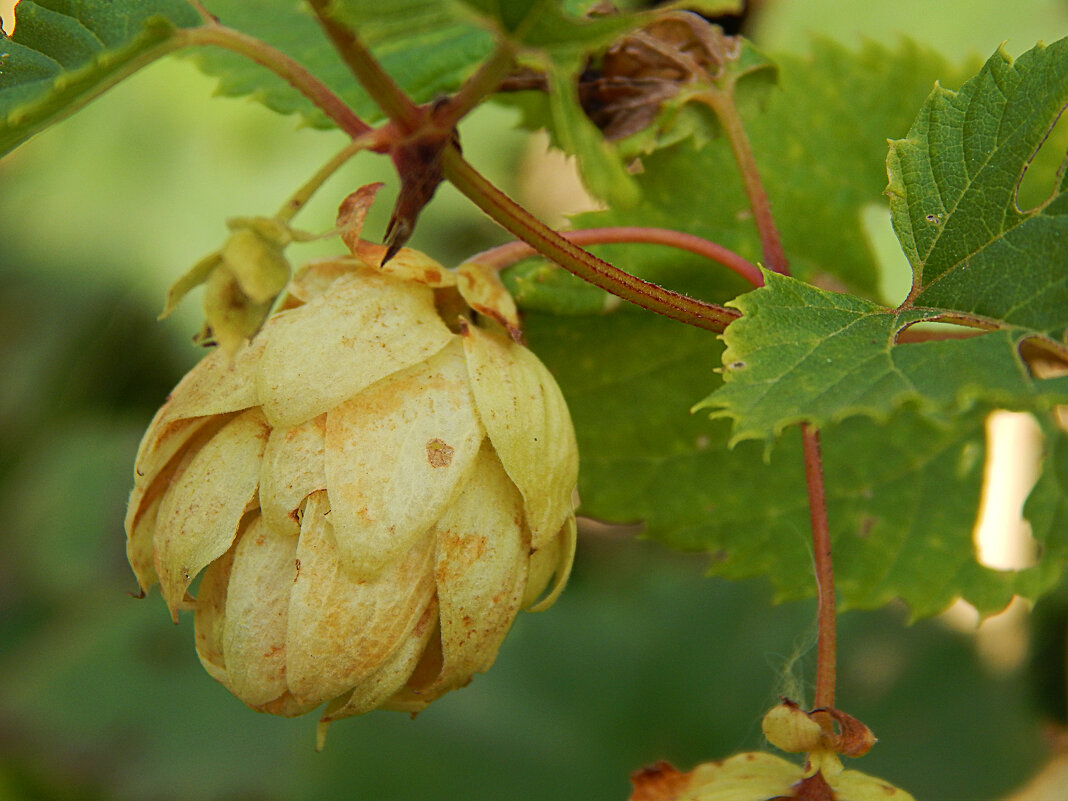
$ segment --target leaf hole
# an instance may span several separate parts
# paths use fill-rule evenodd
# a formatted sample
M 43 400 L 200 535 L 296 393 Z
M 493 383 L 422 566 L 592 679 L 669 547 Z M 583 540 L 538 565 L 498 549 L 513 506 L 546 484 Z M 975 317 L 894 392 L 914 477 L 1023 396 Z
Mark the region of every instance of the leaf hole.
M 867 243 L 879 271 L 879 293 L 888 305 L 897 305 L 907 297 L 912 283 L 912 269 L 893 230 L 889 207 L 885 202 L 867 204 L 861 210 L 861 223 Z
M 921 321 L 908 323 L 895 334 L 893 345 L 914 344 L 955 339 L 965 339 L 980 335 L 986 332 L 977 329 L 933 320 Z
M 1049 201 L 1065 187 L 1066 171 L 1068 164 L 1068 117 L 1063 108 L 1051 126 L 1042 142 L 1026 164 L 1017 184 L 1015 202 L 1017 209 L 1024 212 L 1036 209 Z
M 1023 517 L 1024 503 L 1038 477 L 1043 444 L 1041 429 L 1033 417 L 1025 413 L 998 411 L 988 417 L 986 423 L 986 456 L 983 469 L 983 484 L 978 516 L 973 535 L 977 561 L 987 567 L 999 570 L 1017 570 L 1033 565 L 1038 555 L 1037 542 L 1032 538 L 1030 525 Z
M 1019 344 L 1018 349 L 1020 358 L 1024 362 L 1033 378 L 1040 379 L 1055 377 L 1068 373 L 1068 348 L 1063 344 L 1037 336 L 1024 338 Z

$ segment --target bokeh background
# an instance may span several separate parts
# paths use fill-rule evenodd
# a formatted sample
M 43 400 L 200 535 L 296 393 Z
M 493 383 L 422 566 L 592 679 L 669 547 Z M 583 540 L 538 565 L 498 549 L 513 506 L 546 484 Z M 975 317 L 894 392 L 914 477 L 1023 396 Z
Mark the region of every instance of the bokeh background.
M 811 668 L 813 605 L 772 606 L 767 585 L 706 579 L 703 557 L 675 554 L 625 531 L 586 531 L 570 587 L 551 612 L 521 616 L 491 672 L 435 704 L 416 720 L 387 711 L 334 724 L 324 753 L 315 753 L 315 719 L 281 720 L 250 712 L 203 672 L 192 648 L 192 619 L 172 627 L 158 594 L 134 601 L 136 584 L 125 562 L 122 521 L 137 441 L 156 407 L 200 353 L 189 340 L 200 324 L 195 300 L 163 324 L 155 321 L 166 287 L 194 261 L 223 242 L 226 216 L 273 213 L 289 193 L 344 143 L 342 135 L 305 129 L 250 102 L 212 98 L 213 85 L 188 60 L 174 59 L 153 66 L 0 162 L 0 496 L 3 554 L 0 564 L 0 798 L 165 801 L 332 799 L 472 801 L 546 799 L 617 801 L 629 796 L 629 772 L 662 758 L 688 769 L 694 763 L 761 746 L 760 715 Z M 840 703 L 872 726 L 881 741 L 861 767 L 910 789 L 920 800 L 1002 798 L 1052 757 L 1049 723 L 1065 718 L 1064 661 L 1068 595 L 1063 589 L 1015 625 L 1013 658 L 989 659 L 975 633 L 942 619 L 907 625 L 903 609 L 845 614 L 841 620 Z M 849 42 L 912 36 L 958 61 L 984 59 L 1004 40 L 1012 54 L 1068 33 L 1068 4 L 1060 0 L 852 3 L 829 0 L 767 0 L 748 32 L 765 49 L 803 51 L 810 32 Z M 487 107 L 465 122 L 462 141 L 476 164 L 509 191 L 524 196 L 547 181 L 538 151 L 507 111 Z M 413 244 L 452 264 L 504 237 L 447 186 L 424 214 Z M 372 179 L 395 185 L 386 160 L 367 156 L 339 173 L 297 221 L 309 230 L 326 230 L 341 196 Z M 337 248 L 320 242 L 293 248 L 295 263 Z M 382 231 L 389 210 L 382 205 L 367 223 L 369 236 Z M 559 212 L 582 199 L 565 193 Z

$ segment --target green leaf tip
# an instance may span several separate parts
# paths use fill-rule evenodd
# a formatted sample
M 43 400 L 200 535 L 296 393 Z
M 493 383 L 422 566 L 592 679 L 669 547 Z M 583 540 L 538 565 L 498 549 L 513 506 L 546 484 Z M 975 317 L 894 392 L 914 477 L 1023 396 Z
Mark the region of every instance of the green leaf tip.
M 0 156 L 53 123 L 73 113 L 102 92 L 169 50 L 168 43 L 178 28 L 197 26 L 201 21 L 199 14 L 184 0 L 115 0 L 109 3 L 102 0 L 21 0 L 16 7 L 16 25 L 12 37 L 0 40 Z
M 1068 37 L 1048 46 L 1040 44 L 1014 60 L 1001 48 L 956 92 L 937 86 L 929 95 L 906 138 L 891 142 L 887 163 L 889 196 L 894 228 L 913 270 L 911 301 L 914 305 L 964 312 L 1030 328 L 1063 343 L 1068 332 L 1068 197 L 1062 169 L 1051 183 L 1047 199 L 1032 209 L 1020 209 L 1016 197 L 1024 174 L 1068 103 L 1068 41 Z M 1046 145 L 1064 147 L 1063 139 Z

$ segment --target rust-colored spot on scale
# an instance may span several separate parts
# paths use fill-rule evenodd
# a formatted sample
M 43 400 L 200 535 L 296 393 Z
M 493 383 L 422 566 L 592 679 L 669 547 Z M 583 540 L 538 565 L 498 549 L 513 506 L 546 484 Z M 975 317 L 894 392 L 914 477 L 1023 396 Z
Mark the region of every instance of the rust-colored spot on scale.
M 691 775 L 679 771 L 666 761 L 660 761 L 654 765 L 643 768 L 631 775 L 631 781 L 634 789 L 630 801 L 675 801 L 691 781 Z
M 451 463 L 453 457 L 454 449 L 442 440 L 438 438 L 432 438 L 426 444 L 426 448 L 427 460 L 432 468 L 448 467 Z

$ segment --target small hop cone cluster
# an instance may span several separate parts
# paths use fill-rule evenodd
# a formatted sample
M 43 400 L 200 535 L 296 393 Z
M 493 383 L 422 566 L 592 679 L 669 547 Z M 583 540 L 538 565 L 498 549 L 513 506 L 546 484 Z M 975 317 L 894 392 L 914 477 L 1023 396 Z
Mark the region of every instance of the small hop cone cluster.
M 858 720 L 837 710 L 824 710 L 808 713 L 789 700 L 767 712 L 761 726 L 770 744 L 790 753 L 808 752 L 807 764 L 803 766 L 766 752 L 741 753 L 724 760 L 705 763 L 684 774 L 665 762 L 638 772 L 631 777 L 635 788 L 630 801 L 789 801 L 915 801 L 910 794 L 882 780 L 854 770 L 844 770 L 838 755 L 863 756 L 876 741 L 871 731 Z M 834 721 L 839 730 L 821 724 L 820 715 Z
M 519 609 L 551 604 L 566 580 L 574 553 L 577 450 L 567 407 L 550 373 L 507 332 L 518 332 L 516 309 L 494 273 L 471 263 L 450 272 L 424 255 L 404 249 L 381 270 L 382 248 L 348 237 L 353 256 L 311 265 L 296 276 L 277 313 L 232 356 L 222 348 L 208 355 L 182 380 L 151 424 L 141 443 L 126 523 L 128 557 L 143 591 L 157 582 L 174 618 L 182 608 L 195 610 L 196 649 L 206 670 L 254 710 L 296 716 L 326 703 L 320 733 L 330 721 L 382 707 L 414 713 L 490 666 Z M 201 574 L 194 599 L 189 588 Z
M 197 286 L 204 285 L 205 326 L 195 339 L 202 344 L 216 344 L 232 355 L 242 343 L 261 328 L 275 302 L 290 280 L 291 270 L 283 251 L 296 237 L 305 239 L 276 218 L 252 218 L 233 218 L 226 222 L 231 232 L 223 247 L 203 258 L 175 283 L 170 290 L 161 318 L 167 317 L 187 293 Z

